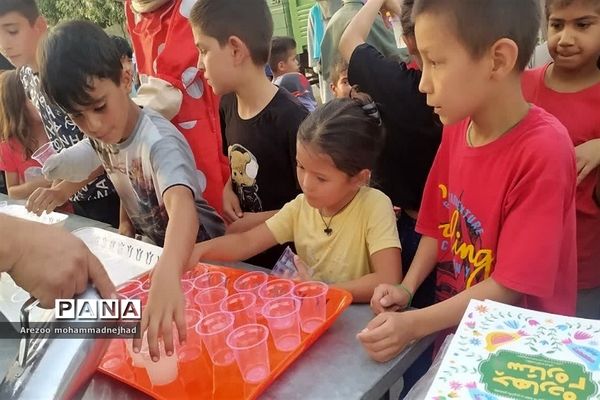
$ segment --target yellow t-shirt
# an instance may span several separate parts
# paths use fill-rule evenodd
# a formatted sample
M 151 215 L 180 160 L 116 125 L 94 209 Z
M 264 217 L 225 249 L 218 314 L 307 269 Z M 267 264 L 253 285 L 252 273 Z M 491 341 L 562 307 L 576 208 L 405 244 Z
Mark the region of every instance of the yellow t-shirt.
M 383 192 L 372 188 L 363 187 L 348 206 L 343 211 L 332 218 L 330 226 L 332 233 L 329 237 L 324 231 L 326 227 L 317 209 L 310 206 L 302 193 L 286 204 L 280 211 L 266 222 L 268 227 L 279 243 L 294 242 L 298 254 L 313 270 L 313 278 L 328 283 L 351 281 L 373 272 L 369 257 L 378 251 L 388 248 L 401 248 L 396 225 L 396 220 L 391 201 Z M 324 219 L 329 223 L 329 217 Z

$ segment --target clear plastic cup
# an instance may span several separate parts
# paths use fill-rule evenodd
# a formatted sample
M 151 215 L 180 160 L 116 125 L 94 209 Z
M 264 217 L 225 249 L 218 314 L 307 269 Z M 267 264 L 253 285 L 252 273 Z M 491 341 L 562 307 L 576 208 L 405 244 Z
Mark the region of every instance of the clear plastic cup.
M 299 318 L 299 309 L 300 305 L 297 299 L 290 297 L 281 297 L 268 301 L 264 306 L 262 311 L 263 315 L 267 321 L 276 348 L 283 352 L 288 352 L 294 350 L 300 345 L 301 341 Z
M 208 267 L 204 265 L 200 264 L 198 266 L 191 270 L 186 271 L 182 276 L 182 280 L 186 281 L 190 281 L 193 283 L 194 280 L 205 273 L 208 272 Z
M 283 297 L 288 297 L 292 295 L 292 292 L 295 285 L 293 281 L 286 279 L 276 279 L 266 282 L 259 290 L 259 296 L 263 301 L 265 303 L 276 298 Z
M 42 166 L 43 166 L 49 157 L 55 154 L 56 154 L 56 152 L 51 142 L 47 142 L 36 150 L 32 155 L 31 158 L 35 160 Z
M 154 386 L 163 386 L 175 381 L 178 375 L 178 358 L 176 352 L 170 356 L 167 356 L 165 351 L 163 342 L 159 340 L 159 345 L 160 357 L 159 361 L 155 362 L 150 357 L 149 351 L 141 352 L 143 356 L 143 363 L 151 383 Z
M 201 310 L 204 315 L 212 314 L 212 313 L 220 311 L 220 305 L 223 300 L 228 296 L 228 289 L 224 287 L 219 286 L 204 290 L 200 292 L 195 296 L 194 300 L 194 304 Z
M 255 307 L 255 311 L 258 315 L 261 311 L 263 303 L 259 295 L 259 289 L 266 283 L 268 279 L 268 275 L 264 272 L 260 271 L 254 271 L 243 274 L 234 281 L 234 288 L 236 292 L 251 292 L 257 297 L 257 301 Z
M 257 324 L 251 324 L 242 326 L 232 331 L 227 338 L 227 344 L 233 351 L 233 353 L 244 381 L 250 384 L 256 384 L 265 380 L 270 375 L 270 368 L 267 341 L 268 335 L 268 330 L 265 325 Z
M 229 296 L 220 303 L 220 311 L 229 312 L 234 316 L 234 327 L 236 328 L 243 325 L 250 324 L 255 324 L 256 322 L 255 304 L 257 299 L 253 293 L 249 292 L 241 292 Z
M 194 306 L 194 296 L 195 294 L 193 282 L 181 280 L 181 289 L 185 299 L 186 308 L 193 308 Z
M 211 271 L 203 274 L 194 279 L 193 284 L 197 294 L 204 290 L 214 287 L 225 287 L 227 283 L 227 277 L 224 273 L 217 271 Z
M 328 287 L 326 283 L 314 281 L 308 281 L 297 284 L 293 291 L 293 297 L 297 298 L 300 302 L 300 309 L 299 313 L 302 332 L 311 333 L 313 332 L 326 321 L 326 298 Z
M 202 313 L 197 310 L 189 308 L 185 310 L 186 328 L 187 337 L 184 345 L 179 346 L 178 351 L 178 360 L 181 362 L 187 362 L 192 361 L 200 357 L 202 352 L 202 342 L 200 338 L 196 333 L 196 326 L 202 318 Z M 176 340 L 177 344 L 178 340 Z
M 133 350 L 133 338 L 128 338 L 125 342 L 127 351 L 131 358 L 133 366 L 140 368 L 144 368 L 144 353 L 147 353 L 149 348 L 148 345 L 147 336 L 145 332 L 142 338 L 141 350 L 136 354 Z
M 218 312 L 205 316 L 196 326 L 196 332 L 200 337 L 205 346 L 210 357 L 214 365 L 221 366 L 231 365 L 235 359 L 232 351 L 227 345 L 226 341 L 233 328 L 234 317 L 231 313 L 223 312 Z

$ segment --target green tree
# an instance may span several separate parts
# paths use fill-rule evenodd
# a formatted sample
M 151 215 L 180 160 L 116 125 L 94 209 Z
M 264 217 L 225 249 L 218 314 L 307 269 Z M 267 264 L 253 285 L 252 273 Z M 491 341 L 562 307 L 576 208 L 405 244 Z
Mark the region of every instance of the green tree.
M 119 25 L 122 30 L 125 19 L 123 2 L 116 0 L 38 0 L 38 4 L 41 12 L 46 18 L 50 25 L 54 25 L 61 21 L 75 19 L 83 19 L 91 21 L 99 25 L 104 28 L 115 25 Z

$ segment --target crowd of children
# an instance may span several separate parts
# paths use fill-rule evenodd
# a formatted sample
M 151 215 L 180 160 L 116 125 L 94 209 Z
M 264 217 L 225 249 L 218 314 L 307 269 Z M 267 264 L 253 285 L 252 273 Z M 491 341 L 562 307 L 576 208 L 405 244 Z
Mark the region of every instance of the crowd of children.
M 186 24 L 185 43 L 195 43 L 198 62 L 185 69 L 197 75 L 171 85 L 196 100 L 192 82 L 210 94 L 195 118 L 213 132 L 213 99 L 220 97 L 220 136 L 210 137 L 186 130 L 181 118 L 130 98 L 132 73 L 117 46 L 99 27 L 87 22 L 64 22 L 42 39 L 47 27 L 33 0 L 0 0 L 0 50 L 18 70 L 0 75 L 0 167 L 7 172 L 11 197 L 28 199 L 28 208 L 34 212 L 49 211 L 71 199 L 76 212 L 117 225 L 123 234 L 141 233 L 165 249 L 154 270 L 148 305 L 142 321 L 155 360 L 161 336 L 167 353 L 173 352 L 172 322 L 176 323 L 181 341 L 185 335 L 180 275 L 199 260 L 244 260 L 271 269 L 287 243 L 294 247 L 300 279 L 317 279 L 350 291 L 355 302 L 369 303 L 377 316 L 356 336 L 373 360 L 386 361 L 398 355 L 411 341 L 456 327 L 470 299 L 489 299 L 548 312 L 600 319 L 600 0 L 545 0 L 545 16 L 538 0 L 345 0 L 324 26 L 318 26 L 320 51 L 310 50 L 322 76 L 320 106 L 300 68 L 294 39 L 273 36 L 273 22 L 266 0 L 199 0 L 173 23 Z M 538 41 L 541 23 L 547 23 L 547 44 L 552 60 L 538 69 L 526 70 Z M 50 140 L 58 153 L 42 167 L 30 159 L 33 150 Z M 404 49 L 398 49 L 384 18 L 397 15 L 402 24 Z M 135 49 L 142 49 L 146 25 L 134 25 Z M 127 1 L 128 13 L 137 4 Z M 272 79 L 264 71 L 269 65 Z

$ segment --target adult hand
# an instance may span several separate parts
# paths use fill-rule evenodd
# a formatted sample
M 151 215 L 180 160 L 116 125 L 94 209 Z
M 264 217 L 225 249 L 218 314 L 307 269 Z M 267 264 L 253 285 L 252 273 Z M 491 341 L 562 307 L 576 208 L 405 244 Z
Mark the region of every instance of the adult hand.
M 395 285 L 387 284 L 380 284 L 375 289 L 370 304 L 371 308 L 375 314 L 379 314 L 383 312 L 391 312 L 401 310 L 406 308 L 410 299 L 408 293 Z
M 241 207 L 239 200 L 237 196 L 233 191 L 231 186 L 231 182 L 228 182 L 225 186 L 223 190 L 223 216 L 226 223 L 230 224 L 244 216 Z
M 2 219 L 0 223 L 0 231 L 6 230 L 6 234 L 2 234 L 2 240 L 9 244 L 7 257 L 1 256 L 2 260 L 9 259 L 7 272 L 17 284 L 39 300 L 42 307 L 53 308 L 55 299 L 70 298 L 85 291 L 90 280 L 103 298 L 116 298 L 116 290 L 100 261 L 93 255 L 82 241 L 70 233 L 62 229 L 29 221 Z
M 600 139 L 592 139 L 575 147 L 577 166 L 577 186 L 595 169 L 600 165 Z
M 365 329 L 357 334 L 357 338 L 361 343 L 371 358 L 379 362 L 385 362 L 390 360 L 395 357 L 416 339 L 418 339 L 416 332 L 416 318 L 414 317 L 415 311 L 399 312 L 385 312 L 378 315 L 368 323 Z
M 164 345 L 165 353 L 169 356 L 173 354 L 175 349 L 173 341 L 173 321 L 177 329 L 179 342 L 183 343 L 186 339 L 186 326 L 184 310 L 185 300 L 181 289 L 179 277 L 172 271 L 168 271 L 165 267 L 173 267 L 162 258 L 154 268 L 151 280 L 151 284 L 148 301 L 146 308 L 142 314 L 141 329 L 142 334 L 147 331 L 147 337 L 150 356 L 154 362 L 160 360 L 159 339 L 162 338 Z M 133 347 L 135 352 L 139 352 L 142 338 L 133 340 Z
M 55 187 L 50 188 L 37 188 L 29 197 L 25 206 L 27 210 L 34 213 L 39 216 L 44 212 L 50 213 L 60 206 L 67 202 L 69 198 L 68 194 Z

